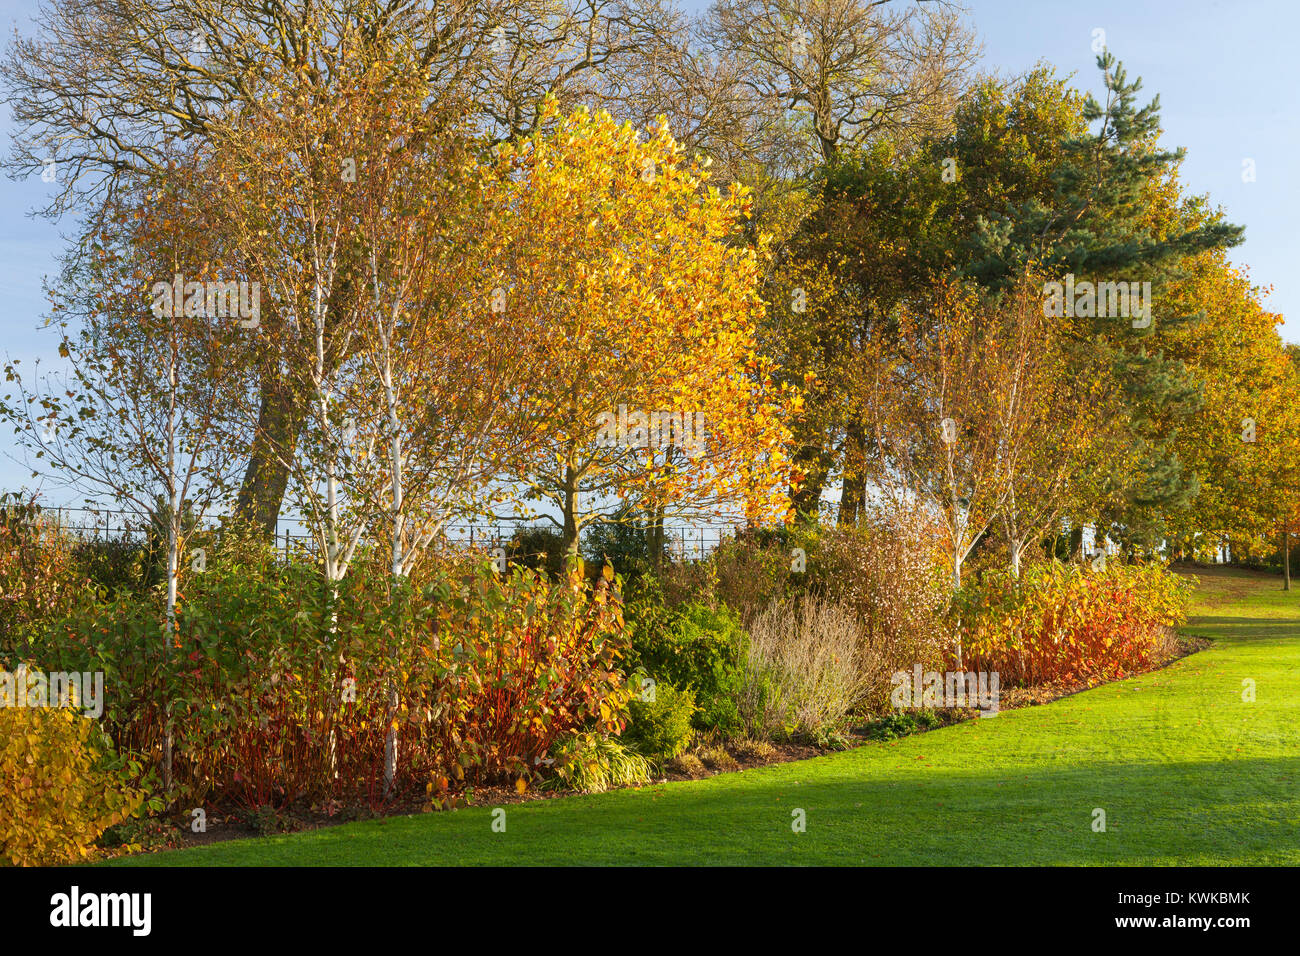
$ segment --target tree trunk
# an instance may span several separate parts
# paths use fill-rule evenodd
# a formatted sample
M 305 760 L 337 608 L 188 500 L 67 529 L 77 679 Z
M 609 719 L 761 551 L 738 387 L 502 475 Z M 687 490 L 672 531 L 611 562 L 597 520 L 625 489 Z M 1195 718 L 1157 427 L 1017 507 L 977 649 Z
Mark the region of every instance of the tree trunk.
M 793 464 L 805 476 L 802 485 L 796 490 L 791 488 L 790 497 L 795 511 L 801 514 L 818 515 L 821 495 L 824 489 L 829 462 L 828 457 L 820 445 L 802 445 L 795 454 Z
M 648 530 L 649 545 L 652 553 L 652 563 L 654 568 L 657 572 L 662 569 L 664 556 L 666 549 L 666 535 L 664 509 L 661 504 L 652 510 L 651 521 Z
M 166 617 L 164 639 L 164 658 L 169 660 L 176 638 L 176 609 L 178 597 L 179 553 L 183 502 L 176 482 L 177 432 L 176 398 L 177 376 L 177 354 L 173 347 L 168 371 L 170 390 L 166 442 L 168 497 L 168 516 Z M 171 804 L 173 784 L 173 709 L 169 691 L 164 711 L 163 767 L 162 774 L 167 803 Z
M 179 555 L 179 526 L 180 519 L 177 496 L 173 493 L 170 498 L 172 511 L 169 516 L 166 615 L 164 642 L 164 658 L 170 658 L 176 637 L 176 607 L 178 595 Z M 172 798 L 173 780 L 173 751 L 174 731 L 172 718 L 173 712 L 172 702 L 169 695 L 164 708 L 164 730 L 162 764 L 163 789 L 169 806 Z
M 961 631 L 961 621 L 959 617 L 956 623 L 956 665 L 959 670 L 963 668 L 963 662 L 964 658 Z M 954 551 L 953 562 L 953 575 L 954 591 L 959 590 L 961 586 L 961 573 L 962 559 Z
M 562 548 L 565 559 L 578 554 L 579 545 L 579 527 L 576 513 L 577 507 L 577 480 L 572 466 L 566 466 L 565 481 L 562 503 L 563 520 L 562 541 Z
M 388 683 L 388 727 L 386 731 L 384 757 L 384 781 L 383 796 L 385 800 L 390 799 L 393 794 L 397 767 L 397 750 L 398 744 L 397 723 L 399 704 L 399 696 L 396 682 L 390 677 Z
M 1284 581 L 1284 590 L 1288 592 L 1291 588 L 1291 582 L 1289 556 L 1289 528 L 1283 531 L 1282 538 Z
M 861 515 L 864 506 L 865 494 L 865 483 L 861 478 L 847 473 L 842 480 L 842 493 L 837 524 L 841 526 L 851 526 L 856 524 Z
M 391 432 L 390 445 L 390 465 L 392 472 L 392 511 L 391 574 L 395 586 L 400 586 L 405 559 L 402 543 L 404 511 L 404 497 L 402 439 L 396 392 L 393 383 L 390 353 L 385 352 L 382 383 L 385 389 L 386 405 Z M 384 760 L 384 799 L 390 799 L 393 793 L 397 771 L 399 694 L 395 678 L 390 674 L 388 685 L 388 725 L 386 733 Z M 390 667 L 397 669 L 397 647 L 390 648 Z M 389 348 L 389 337 L 384 337 L 385 348 Z
M 842 489 L 838 523 L 843 526 L 855 524 L 861 515 L 865 505 L 865 485 L 864 474 L 866 450 L 864 433 L 859 425 L 850 425 L 846 433 L 844 444 Z
M 273 538 L 289 478 L 289 470 L 280 459 L 292 457 L 304 422 L 305 408 L 297 401 L 287 386 L 265 379 L 262 384 L 256 436 L 250 449 L 249 460 L 235 506 L 235 518 Z
M 1072 527 L 1069 536 L 1069 559 L 1072 563 L 1077 560 L 1081 565 L 1085 560 L 1083 544 L 1085 526 L 1082 522 L 1076 527 Z

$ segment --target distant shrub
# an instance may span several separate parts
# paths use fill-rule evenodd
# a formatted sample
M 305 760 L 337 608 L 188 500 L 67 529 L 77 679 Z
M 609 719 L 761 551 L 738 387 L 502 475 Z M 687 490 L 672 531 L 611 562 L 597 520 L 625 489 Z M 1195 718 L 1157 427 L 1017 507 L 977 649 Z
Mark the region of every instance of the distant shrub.
M 126 592 L 145 590 L 149 585 L 150 572 L 146 566 L 146 551 L 143 545 L 126 534 L 76 543 L 73 549 L 74 560 L 93 588 L 106 593 L 110 598 Z
M 74 608 L 84 606 L 91 597 L 86 577 L 75 558 L 75 543 L 38 504 L 11 494 L 0 495 L 0 656 L 26 654 L 26 637 L 31 629 L 42 627 L 47 620 L 70 613 Z
M 774 600 L 786 595 L 790 589 L 792 561 L 789 542 L 795 533 L 778 529 L 769 531 L 751 530 L 725 540 L 704 560 L 673 565 L 664 571 L 664 591 L 669 603 L 697 602 L 730 607 L 743 625 Z M 798 535 L 815 535 L 817 531 L 804 529 Z
M 525 526 L 517 528 L 504 548 L 508 562 L 558 577 L 564 572 L 565 558 L 562 534 L 556 529 L 544 526 Z
M 69 708 L 32 708 L 0 707 L 0 806 L 0 864 L 25 866 L 67 864 L 86 858 L 105 830 L 128 819 L 143 806 L 146 794 L 127 785 L 126 779 L 139 771 L 115 757 L 95 721 Z
M 1019 580 L 1004 572 L 988 572 L 958 593 L 950 613 L 953 627 L 959 629 L 964 649 L 963 668 L 998 672 L 1002 685 L 1025 686 L 1060 681 L 1072 682 L 1111 679 L 1146 667 L 1167 648 L 1175 626 L 1183 622 L 1192 585 L 1158 564 L 1126 565 L 1112 561 L 1102 572 L 1072 564 L 1053 562 L 1025 568 Z
M 647 701 L 635 697 L 630 704 L 631 721 L 626 732 L 627 737 L 646 755 L 657 761 L 668 760 L 681 754 L 691 742 L 693 735 L 691 720 L 695 710 L 694 696 L 690 690 L 680 690 L 667 683 L 658 683 L 655 688 L 654 700 Z
M 622 575 L 627 578 L 638 577 L 652 570 L 657 563 L 663 564 L 664 554 L 659 555 L 660 561 L 656 563 L 651 524 L 647 518 L 627 506 L 618 510 L 609 521 L 596 524 L 584 535 L 583 552 L 589 562 L 598 567 L 608 562 Z

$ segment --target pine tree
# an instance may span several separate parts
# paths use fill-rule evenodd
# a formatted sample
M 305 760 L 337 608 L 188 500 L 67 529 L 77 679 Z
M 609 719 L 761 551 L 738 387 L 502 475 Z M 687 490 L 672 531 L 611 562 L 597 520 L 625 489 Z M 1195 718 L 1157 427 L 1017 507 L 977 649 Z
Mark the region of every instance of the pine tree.
M 1035 197 L 992 218 L 981 217 L 967 248 L 966 273 L 992 288 L 1007 284 L 1031 261 L 1049 275 L 1073 275 L 1076 281 L 1151 282 L 1152 298 L 1159 301 L 1170 282 L 1184 275 L 1184 263 L 1196 253 L 1235 246 L 1243 240 L 1243 228 L 1211 215 L 1153 215 L 1153 205 L 1178 212 L 1175 175 L 1185 151 L 1160 149 L 1159 97 L 1139 109 L 1140 78 L 1130 82 L 1122 65 L 1107 51 L 1096 60 L 1104 78 L 1105 105 L 1088 94 L 1081 113 L 1090 131 L 1061 141 L 1062 160 L 1052 173 L 1053 194 L 1048 202 Z M 1151 328 L 1136 328 L 1128 317 L 1096 316 L 1073 320 L 1072 333 L 1112 356 L 1114 379 L 1130 406 L 1131 474 L 1116 477 L 1121 493 L 1099 505 L 1097 529 L 1135 546 L 1155 546 L 1163 536 L 1162 514 L 1185 508 L 1198 491 L 1197 477 L 1184 469 L 1168 438 L 1169 430 L 1201 408 L 1197 378 L 1183 364 L 1150 347 L 1159 342 L 1159 329 L 1204 319 L 1198 314 L 1154 316 Z

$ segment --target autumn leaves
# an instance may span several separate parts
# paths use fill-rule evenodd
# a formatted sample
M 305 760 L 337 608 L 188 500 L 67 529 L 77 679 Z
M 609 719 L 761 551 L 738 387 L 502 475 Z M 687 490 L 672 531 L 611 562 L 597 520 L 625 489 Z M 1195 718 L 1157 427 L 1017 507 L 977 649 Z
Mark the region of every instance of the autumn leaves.
M 547 515 L 564 528 L 572 551 L 583 528 L 608 519 L 629 503 L 643 513 L 763 521 L 785 517 L 790 476 L 784 419 L 799 399 L 775 382 L 755 336 L 763 309 L 756 252 L 736 239 L 750 208 L 746 189 L 708 184 L 705 161 L 689 159 L 661 120 L 646 132 L 581 108 L 566 114 L 549 99 L 532 134 L 494 147 L 484 141 L 453 96 L 441 98 L 406 50 L 375 50 L 361 34 L 348 34 L 332 50 L 329 96 L 319 96 L 322 79 L 290 72 L 253 79 L 252 102 L 211 123 L 208 142 L 106 206 L 101 221 L 128 225 L 98 234 L 103 268 L 63 290 L 109 341 L 65 339 L 91 390 L 176 411 L 161 428 L 123 434 L 102 420 L 84 423 L 104 451 L 95 477 L 115 495 L 148 460 L 174 514 L 172 567 L 184 549 L 181 504 L 198 505 L 199 520 L 224 511 L 240 475 L 184 458 L 186 422 L 202 420 L 205 446 L 226 461 L 269 456 L 284 468 L 286 501 L 312 532 L 328 581 L 340 581 L 365 543 L 383 544 L 394 575 L 405 576 L 451 521 L 490 514 Z M 621 407 L 666 417 L 653 442 L 610 440 L 602 417 Z M 105 349 L 119 358 L 109 370 L 95 368 Z

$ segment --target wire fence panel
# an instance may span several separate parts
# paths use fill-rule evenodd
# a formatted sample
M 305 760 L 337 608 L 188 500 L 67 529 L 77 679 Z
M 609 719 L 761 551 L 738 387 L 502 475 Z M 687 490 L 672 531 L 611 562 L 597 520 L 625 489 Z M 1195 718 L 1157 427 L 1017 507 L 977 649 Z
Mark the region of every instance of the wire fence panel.
M 40 513 L 68 534 L 82 541 L 128 540 L 141 544 L 147 544 L 151 533 L 160 538 L 166 533 L 151 517 L 120 509 L 101 507 L 42 506 Z M 485 524 L 457 524 L 445 526 L 440 537 L 442 546 L 488 550 L 498 547 L 507 547 L 517 532 L 524 529 L 553 528 L 549 523 L 522 521 Z M 734 536 L 737 529 L 732 526 L 668 527 L 665 531 L 668 553 L 673 560 L 703 560 L 725 540 Z M 274 535 L 274 548 L 283 561 L 294 555 L 316 555 L 322 550 L 316 536 L 302 529 L 301 522 L 291 519 L 279 519 Z

